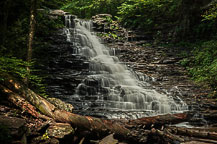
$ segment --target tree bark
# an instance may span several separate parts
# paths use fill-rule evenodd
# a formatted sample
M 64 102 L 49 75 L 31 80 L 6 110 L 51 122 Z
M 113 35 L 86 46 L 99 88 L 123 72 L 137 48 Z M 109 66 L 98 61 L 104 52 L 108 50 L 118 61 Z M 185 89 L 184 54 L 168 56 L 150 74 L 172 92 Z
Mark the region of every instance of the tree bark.
M 4 94 L 3 96 L 5 96 L 8 101 L 12 103 L 19 108 L 24 112 L 26 112 L 30 114 L 36 118 L 39 118 L 39 114 L 35 108 L 34 106 L 33 106 L 23 98 L 21 97 L 17 94 L 11 91 L 11 90 L 0 84 L 0 90 L 5 93 Z
M 4 96 L 5 96 L 7 100 L 13 104 L 17 107 L 21 109 L 22 111 L 27 113 L 36 118 L 41 118 L 47 120 L 49 120 L 52 119 L 48 117 L 39 113 L 38 112 L 35 107 L 35 106 L 32 105 L 22 97 L 19 95 L 15 93 L 6 87 L 0 84 L 0 91 L 4 93 L 3 97 Z
M 36 19 L 35 21 L 36 11 L 36 6 L 37 0 L 31 0 L 30 16 L 29 32 L 28 38 L 27 49 L 27 62 L 31 62 L 32 58 L 32 48 L 34 36 L 35 31 Z M 26 79 L 25 78 L 25 83 L 28 84 L 28 77 L 30 74 L 30 68 L 31 67 L 27 66 L 27 71 L 28 75 Z
M 203 129 L 190 128 L 174 127 L 168 127 L 167 129 L 172 133 L 174 134 L 187 136 L 199 138 L 208 139 L 217 140 L 217 131 L 213 132 L 209 130 Z
M 201 21 L 201 8 L 206 5 L 210 3 L 210 2 L 214 0 L 183 0 L 179 1 L 181 2 L 179 7 L 178 9 L 179 17 L 178 21 L 179 25 L 177 27 L 176 33 L 178 37 L 178 39 L 182 40 L 188 38 L 189 40 L 189 34 L 192 30 L 192 29 L 195 25 L 196 24 Z
M 152 132 L 152 134 L 159 135 L 157 136 L 163 137 L 161 138 L 166 140 L 164 141 L 171 141 L 169 142 L 177 141 L 182 142 L 186 141 L 182 138 L 176 135 L 172 134 L 168 131 L 167 130 L 161 131 L 157 129 L 153 129 Z

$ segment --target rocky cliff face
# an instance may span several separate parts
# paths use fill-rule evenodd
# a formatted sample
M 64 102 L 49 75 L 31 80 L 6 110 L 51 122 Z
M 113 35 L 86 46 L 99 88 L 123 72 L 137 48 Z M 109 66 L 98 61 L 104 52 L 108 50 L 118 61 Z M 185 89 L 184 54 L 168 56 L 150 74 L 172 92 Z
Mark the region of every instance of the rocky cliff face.
M 86 75 L 88 71 L 89 66 L 89 62 L 87 61 L 86 57 L 79 55 L 73 54 L 75 50 L 75 48 L 72 44 L 72 43 L 66 41 L 66 37 L 63 29 L 60 30 L 54 35 L 49 38 L 52 42 L 52 43 L 49 48 L 49 51 L 47 51 L 47 55 L 51 58 L 47 61 L 47 66 L 45 66 L 48 76 L 46 79 L 47 86 L 47 90 L 49 94 L 50 97 L 54 97 L 59 98 L 63 100 L 69 100 L 67 97 L 74 94 L 75 90 L 79 83 L 84 79 L 84 75 Z

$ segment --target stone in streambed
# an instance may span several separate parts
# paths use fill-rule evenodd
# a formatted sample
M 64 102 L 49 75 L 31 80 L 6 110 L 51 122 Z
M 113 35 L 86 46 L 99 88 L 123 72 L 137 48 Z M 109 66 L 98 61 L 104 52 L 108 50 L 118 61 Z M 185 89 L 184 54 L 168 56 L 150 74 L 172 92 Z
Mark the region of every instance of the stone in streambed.
M 65 139 L 65 138 L 73 135 L 74 134 L 74 130 L 71 126 L 70 124 L 64 123 L 55 123 L 51 125 L 46 131 L 48 137 L 52 138 L 61 139 Z
M 4 143 L 4 140 L 7 143 L 6 141 L 11 141 L 26 144 L 27 142 L 26 137 L 28 128 L 26 126 L 26 121 L 23 119 L 15 117 L 10 117 L 2 115 L 0 115 L 0 127 L 1 137 L 0 141 Z M 8 132 L 7 135 L 4 136 L 4 132 L 5 133 Z
M 62 10 L 52 10 L 48 13 L 51 15 L 58 16 L 64 16 L 65 14 L 66 13 Z

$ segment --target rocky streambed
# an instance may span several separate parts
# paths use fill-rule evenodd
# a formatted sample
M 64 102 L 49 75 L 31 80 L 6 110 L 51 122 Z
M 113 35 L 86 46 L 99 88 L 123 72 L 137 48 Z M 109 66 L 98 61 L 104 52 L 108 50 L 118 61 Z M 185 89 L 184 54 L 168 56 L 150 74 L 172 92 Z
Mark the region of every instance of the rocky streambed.
M 196 125 L 205 125 L 215 123 L 215 119 L 217 112 L 217 105 L 215 100 L 208 97 L 209 90 L 203 87 L 198 85 L 192 81 L 188 75 L 187 70 L 181 66 L 180 62 L 184 57 L 182 56 L 183 48 L 171 47 L 165 47 L 153 44 L 153 41 L 148 41 L 142 40 L 144 41 L 119 42 L 115 44 L 110 44 L 111 46 L 116 48 L 118 57 L 127 65 L 140 74 L 144 76 L 143 79 L 150 82 L 154 86 L 157 91 L 170 95 L 174 97 L 178 96 L 184 101 L 188 104 L 189 110 L 195 113 L 194 119 L 192 119 L 191 124 Z

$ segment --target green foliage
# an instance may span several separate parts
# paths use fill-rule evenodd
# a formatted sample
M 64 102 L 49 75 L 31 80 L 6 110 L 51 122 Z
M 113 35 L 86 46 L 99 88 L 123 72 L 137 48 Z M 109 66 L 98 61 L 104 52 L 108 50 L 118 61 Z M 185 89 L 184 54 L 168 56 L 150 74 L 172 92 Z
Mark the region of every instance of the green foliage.
M 207 11 L 205 11 L 205 13 L 201 16 L 203 17 L 203 21 L 216 21 L 217 19 L 217 3 L 213 3 Z
M 185 58 L 181 60 L 180 63 L 182 66 L 187 66 L 189 64 L 190 60 L 187 58 Z
M 216 93 L 217 89 L 217 42 L 216 40 L 212 40 L 210 41 L 205 42 L 200 46 L 198 46 L 192 51 L 193 55 L 190 59 L 184 59 L 182 62 L 182 64 L 188 66 L 187 68 L 193 79 L 197 82 L 205 84 L 213 89 L 213 95 L 215 94 L 217 97 Z
M 194 38 L 198 39 L 202 39 L 207 40 L 214 39 L 215 35 L 216 37 L 217 29 L 217 7 L 216 0 L 212 0 L 214 1 L 210 3 L 212 4 L 209 4 L 205 11 L 200 11 L 201 16 L 198 22 L 196 23 L 195 24 L 191 32 L 191 34 Z
M 44 140 L 49 139 L 48 133 L 46 131 L 41 138 L 41 140 Z
M 117 11 L 118 11 L 117 7 L 121 5 L 120 4 L 124 2 L 126 0 L 72 0 L 70 1 L 64 5 L 61 9 L 69 12 L 82 18 L 92 18 L 90 17 L 97 14 L 106 13 L 113 15 L 117 15 Z
M 47 96 L 45 91 L 45 87 L 43 83 L 42 85 L 42 78 L 37 75 L 34 75 L 34 73 L 36 70 L 35 71 L 33 67 L 33 63 L 29 63 L 20 59 L 18 59 L 14 57 L 11 58 L 7 57 L 0 57 L 0 80 L 4 80 L 5 76 L 5 74 L 9 74 L 13 76 L 22 81 L 23 79 L 28 78 L 30 83 L 30 88 L 31 88 L 41 95 L 46 97 Z M 29 75 L 26 68 L 27 66 L 32 68 L 31 69 L 32 74 Z
M 63 28 L 64 26 L 63 19 L 62 21 L 61 17 L 56 18 L 52 18 L 48 16 L 49 14 L 49 10 L 45 10 L 37 13 L 36 22 L 37 20 L 36 27 L 36 36 L 44 36 L 42 37 L 48 36 L 58 29 Z
M 118 21 L 113 20 L 111 16 L 101 16 L 101 19 L 103 19 L 103 23 L 99 23 L 97 24 L 101 27 L 103 27 L 107 30 L 101 33 L 97 33 L 98 36 L 104 38 L 102 39 L 118 40 L 122 40 L 126 38 L 126 36 L 122 33 L 119 32 L 122 31 L 123 33 L 124 29 L 119 25 Z
M 0 57 L 0 73 L 6 73 L 11 74 L 16 77 L 19 78 L 23 79 L 27 77 L 27 72 L 26 67 L 32 65 L 20 59 L 14 58 L 15 57 L 10 58 L 6 57 Z M 3 79 L 3 77 L 0 78 Z
M 109 33 L 100 33 L 96 34 L 100 37 L 101 37 L 105 39 L 109 38 L 114 39 L 120 39 L 122 38 L 118 37 L 118 35 L 112 32 L 107 32 Z
M 168 23 L 173 21 L 172 17 L 173 17 L 175 13 L 173 12 L 176 10 L 177 4 L 175 4 L 175 0 L 127 0 L 118 8 L 119 10 L 118 14 L 120 15 L 120 19 L 123 24 L 128 27 L 134 28 L 138 28 L 148 30 L 152 29 L 157 28 L 161 25 L 162 21 L 164 23 Z

